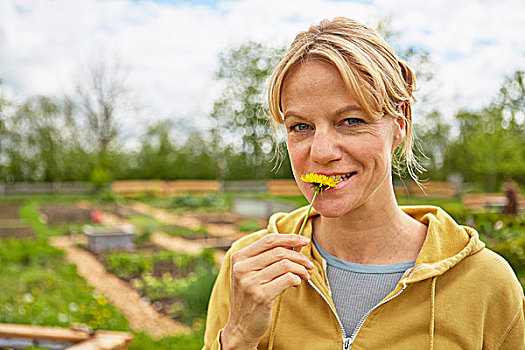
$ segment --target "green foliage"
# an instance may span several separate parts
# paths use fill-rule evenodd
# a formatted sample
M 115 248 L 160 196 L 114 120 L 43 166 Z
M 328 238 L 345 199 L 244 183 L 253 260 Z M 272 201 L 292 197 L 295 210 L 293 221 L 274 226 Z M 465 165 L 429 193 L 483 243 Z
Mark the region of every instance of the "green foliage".
M 10 264 L 14 264 L 22 266 L 39 266 L 43 268 L 56 266 L 62 262 L 64 256 L 63 252 L 52 247 L 46 244 L 46 241 L 41 239 L 36 241 L 23 241 L 11 239 L 1 241 L 0 250 L 0 265 Z
M 102 188 L 97 194 L 96 199 L 101 202 L 106 203 L 115 203 L 119 201 L 119 196 L 114 193 L 110 188 L 105 187 L 101 184 L 99 184 L 98 186 L 99 188 L 103 187 Z M 95 188 L 97 187 L 96 185 Z
M 110 171 L 106 168 L 104 167 L 98 166 L 94 168 L 90 174 L 90 181 L 94 186 L 96 190 L 100 190 L 104 188 L 111 180 L 112 179 L 112 175 Z
M 127 279 L 138 276 L 142 274 L 149 274 L 153 275 L 155 272 L 155 267 L 163 263 L 169 263 L 173 265 L 175 269 L 170 272 L 179 275 L 185 275 L 197 266 L 206 266 L 213 262 L 213 257 L 204 254 L 198 255 L 190 255 L 167 251 L 163 251 L 157 252 L 135 253 L 119 252 L 112 252 L 106 257 L 105 262 L 108 271 L 122 278 Z
M 193 322 L 197 319 L 205 320 L 205 318 L 212 289 L 218 273 L 215 269 L 210 267 L 208 268 L 199 268 L 186 282 L 185 280 L 186 286 L 174 294 L 184 300 L 185 306 L 182 312 L 182 321 L 188 323 Z
M 491 105 L 477 112 L 463 110 L 456 115 L 456 119 L 459 124 L 460 132 L 458 139 L 451 143 L 445 153 L 444 166 L 446 172 L 460 172 L 466 181 L 477 183 L 489 191 L 499 191 L 506 176 L 510 176 L 520 183 L 525 183 L 525 127 L 525 121 L 518 118 L 518 114 L 523 112 L 519 109 L 525 104 L 525 87 L 523 81 L 523 72 L 517 72 L 512 76 L 507 78 L 502 86 L 500 95 L 495 99 Z
M 212 135 L 219 174 L 219 178 L 234 179 L 250 179 L 267 178 L 271 174 L 272 152 L 277 146 L 267 118 L 268 114 L 264 93 L 268 79 L 273 69 L 284 53 L 283 49 L 268 47 L 262 44 L 254 42 L 248 42 L 219 54 L 219 68 L 216 74 L 217 79 L 223 83 L 225 87 L 221 96 L 215 103 L 211 116 L 215 123 Z M 290 170 L 288 166 L 281 170 L 281 175 L 290 176 Z
M 169 235 L 174 236 L 186 237 L 193 236 L 206 235 L 207 233 L 206 229 L 202 227 L 200 228 L 195 229 L 179 226 L 171 225 L 170 224 L 169 229 L 165 229 L 165 233 Z
M 252 232 L 257 231 L 261 229 L 259 222 L 255 220 L 244 220 L 238 224 L 238 229 L 243 232 Z
M 215 194 L 208 194 L 204 196 L 188 195 L 178 196 L 173 198 L 171 202 L 171 208 L 175 209 L 184 210 L 193 210 L 197 209 L 212 210 L 216 210 L 221 211 L 225 209 L 225 202 L 223 197 L 219 195 Z
M 164 251 L 156 253 L 142 253 L 134 254 L 113 252 L 106 257 L 105 263 L 108 270 L 121 278 L 131 281 L 134 288 L 142 290 L 147 298 L 152 301 L 173 298 L 177 299 L 171 304 L 172 313 L 187 324 L 192 324 L 198 320 L 204 320 L 212 287 L 217 274 L 214 264 L 213 252 L 205 251 L 199 255 L 190 255 Z
M 133 342 L 127 346 L 129 350 L 171 350 L 175 349 L 194 350 L 200 350 L 203 345 L 203 331 L 201 330 L 189 335 L 182 335 L 162 338 L 158 340 L 154 340 L 146 334 L 144 333 L 135 334 Z

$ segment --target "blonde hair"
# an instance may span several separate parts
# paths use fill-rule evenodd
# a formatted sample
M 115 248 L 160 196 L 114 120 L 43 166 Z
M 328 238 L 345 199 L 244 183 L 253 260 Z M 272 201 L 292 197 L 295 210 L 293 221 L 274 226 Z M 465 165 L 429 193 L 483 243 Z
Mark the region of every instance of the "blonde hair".
M 299 33 L 271 75 L 268 93 L 270 117 L 273 125 L 280 125 L 284 123 L 281 105 L 281 91 L 284 80 L 289 72 L 307 60 L 319 59 L 333 64 L 340 73 L 351 94 L 369 117 L 376 120 L 387 115 L 404 118 L 406 135 L 399 155 L 393 161 L 393 168 L 398 171 L 405 167 L 413 179 L 417 181 L 417 173 L 424 169 L 419 165 L 413 153 L 413 140 L 411 106 L 411 100 L 415 101 L 413 94 L 415 87 L 415 76 L 412 70 L 398 58 L 385 40 L 373 30 L 353 20 L 342 17 L 338 17 L 331 21 L 323 20 L 317 25 L 312 25 L 309 30 Z

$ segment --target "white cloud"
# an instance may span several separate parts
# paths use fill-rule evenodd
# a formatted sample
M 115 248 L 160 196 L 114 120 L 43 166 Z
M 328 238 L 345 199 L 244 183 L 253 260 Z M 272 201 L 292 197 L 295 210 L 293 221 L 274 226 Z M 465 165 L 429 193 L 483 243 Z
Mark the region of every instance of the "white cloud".
M 403 45 L 413 44 L 423 46 L 430 51 L 436 70 L 436 81 L 432 86 L 422 87 L 422 91 L 433 91 L 435 106 L 450 114 L 459 107 L 477 108 L 489 102 L 500 86 L 503 76 L 525 66 L 525 25 L 522 17 L 525 12 L 525 3 L 520 0 L 498 1 L 453 1 L 425 2 L 414 0 L 376 1 L 372 3 L 319 0 L 257 0 L 223 1 L 213 6 L 170 5 L 165 2 L 144 1 L 46 0 L 9 0 L 0 2 L 0 74 L 5 86 L 21 96 L 35 94 L 58 94 L 69 91 L 72 85 L 72 76 L 79 64 L 98 56 L 117 56 L 129 70 L 129 82 L 135 87 L 138 97 L 148 108 L 152 118 L 192 118 L 197 126 L 204 127 L 216 93 L 213 74 L 217 68 L 217 54 L 228 47 L 251 39 L 273 45 L 289 44 L 296 34 L 322 19 L 343 15 L 373 25 L 381 17 L 391 14 L 393 26 L 402 32 L 400 40 Z

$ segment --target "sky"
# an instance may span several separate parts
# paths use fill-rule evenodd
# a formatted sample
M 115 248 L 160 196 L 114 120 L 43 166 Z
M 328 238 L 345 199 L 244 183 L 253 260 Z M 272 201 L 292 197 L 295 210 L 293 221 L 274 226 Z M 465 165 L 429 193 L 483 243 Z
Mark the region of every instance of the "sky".
M 122 121 L 130 134 L 139 134 L 144 121 L 167 119 L 185 122 L 205 131 L 211 124 L 208 116 L 221 87 L 214 79 L 219 53 L 251 39 L 275 47 L 290 44 L 296 34 L 323 19 L 346 15 L 374 28 L 381 19 L 390 18 L 391 29 L 399 33 L 393 43 L 394 49 L 415 46 L 429 52 L 434 80 L 419 86 L 420 94 L 429 98 L 424 107 L 416 105 L 414 119 L 419 111 L 434 109 L 440 111 L 445 119 L 452 120 L 454 112 L 461 108 L 476 110 L 488 104 L 495 97 L 504 78 L 519 69 L 525 70 L 525 0 L 451 0 L 431 1 L 409 0 L 362 0 L 358 1 L 326 0 L 155 0 L 1 0 L 0 8 L 0 92 L 15 100 L 38 94 L 58 96 L 72 92 L 82 66 L 94 60 L 119 61 L 127 75 L 126 82 L 133 92 L 133 101 L 142 107 L 142 113 Z

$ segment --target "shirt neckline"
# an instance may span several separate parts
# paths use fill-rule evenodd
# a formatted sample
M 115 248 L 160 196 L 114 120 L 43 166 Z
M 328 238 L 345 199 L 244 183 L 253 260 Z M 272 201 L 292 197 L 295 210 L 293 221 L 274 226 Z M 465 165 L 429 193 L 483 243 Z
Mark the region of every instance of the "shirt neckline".
M 312 235 L 312 240 L 314 245 L 327 264 L 329 266 L 357 273 L 368 274 L 381 274 L 402 273 L 411 268 L 415 265 L 415 260 L 413 261 L 390 264 L 379 265 L 371 264 L 365 264 L 353 263 L 342 260 L 323 250 L 316 241 L 314 235 Z

